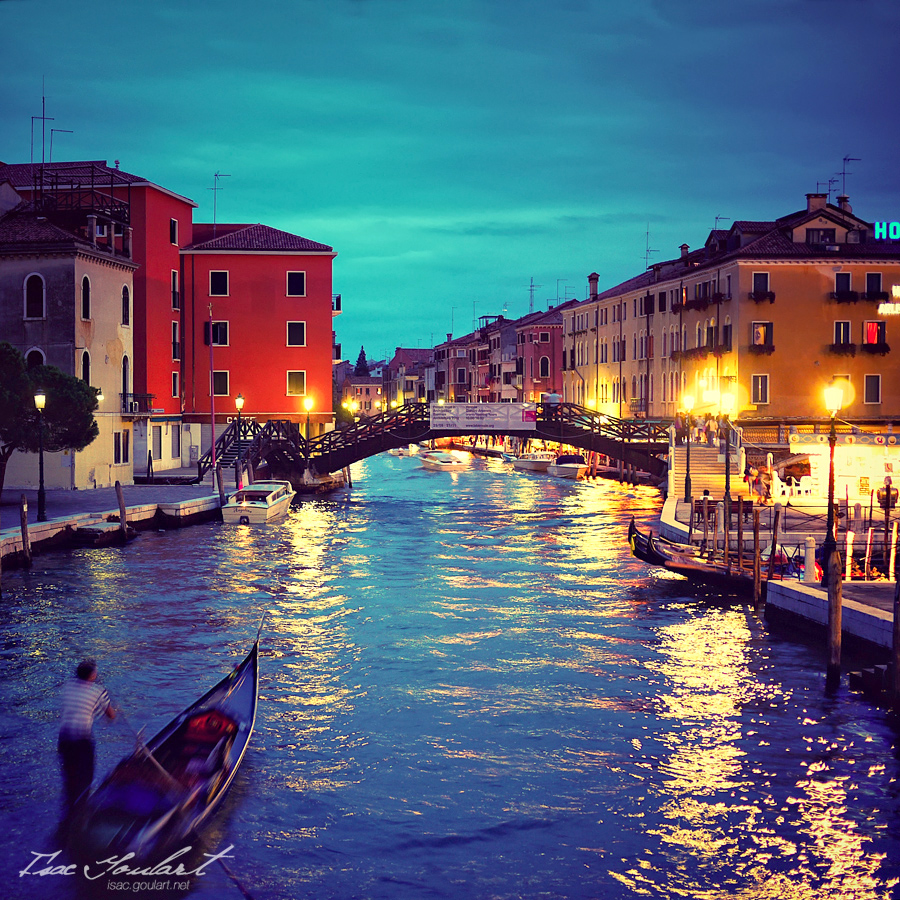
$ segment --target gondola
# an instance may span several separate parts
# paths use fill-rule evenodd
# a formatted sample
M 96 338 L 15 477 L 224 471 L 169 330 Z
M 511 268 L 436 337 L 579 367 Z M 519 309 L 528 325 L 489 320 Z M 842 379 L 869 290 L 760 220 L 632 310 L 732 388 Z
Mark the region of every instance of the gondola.
M 650 532 L 644 534 L 637 527 L 633 516 L 628 531 L 628 541 L 634 556 L 639 559 L 652 565 L 665 566 L 669 558 L 674 554 L 690 557 L 696 554 L 697 550 L 687 545 L 678 544 L 661 537 L 656 537 Z
M 132 853 L 145 860 L 182 846 L 204 826 L 225 795 L 246 752 L 254 728 L 258 694 L 258 664 L 259 636 L 247 656 L 232 672 L 145 743 L 140 743 L 134 752 L 117 764 L 89 799 L 76 836 L 76 850 L 102 860 L 96 853 Z

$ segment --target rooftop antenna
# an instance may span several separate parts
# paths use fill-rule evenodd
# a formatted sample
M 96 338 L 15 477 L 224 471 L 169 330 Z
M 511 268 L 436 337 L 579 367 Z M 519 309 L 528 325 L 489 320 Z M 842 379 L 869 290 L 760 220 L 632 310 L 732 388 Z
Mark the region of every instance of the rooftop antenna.
M 831 194 L 834 189 L 834 185 L 838 180 L 836 175 L 833 177 L 829 178 L 828 185 L 828 203 L 831 203 Z
M 846 170 L 847 163 L 853 161 L 861 161 L 861 159 L 851 157 L 847 154 L 843 159 L 843 165 L 841 173 L 842 179 L 842 195 L 846 196 L 846 175 L 854 173 L 848 172 Z
M 714 230 L 718 230 L 718 225 L 720 221 L 733 221 L 728 217 L 718 215 L 715 218 Z
M 44 164 L 46 121 L 54 121 L 54 117 L 46 117 L 46 99 L 43 93 L 43 80 L 42 82 L 42 112 L 41 116 L 32 116 L 31 145 L 31 163 L 34 164 L 34 153 L 33 149 L 34 137 L 34 124 L 35 120 L 42 120 L 42 144 L 41 163 Z
M 49 162 L 52 163 L 52 159 L 53 137 L 54 133 L 74 133 L 74 131 L 65 129 L 55 129 L 51 128 L 50 152 L 49 155 Z
M 650 242 L 649 238 L 650 232 L 648 222 L 646 232 L 645 259 L 645 269 L 649 268 L 649 262 L 650 254 L 659 252 L 656 250 L 650 248 Z
M 218 179 L 226 177 L 232 177 L 228 174 L 222 174 L 217 171 L 214 174 L 214 187 L 208 188 L 214 192 L 214 205 L 213 228 L 213 238 L 216 238 L 217 216 L 217 192 L 222 189 L 218 184 Z
M 530 279 L 529 292 L 530 297 L 529 304 L 529 313 L 534 313 L 534 290 L 543 286 L 539 284 L 535 285 L 533 275 Z
M 565 282 L 568 280 L 564 278 L 560 279 L 557 279 L 557 287 L 556 302 L 558 306 L 559 304 L 559 286 L 561 282 Z
M 454 331 L 454 313 L 457 306 L 451 306 L 451 330 L 450 334 L 452 340 L 452 335 Z

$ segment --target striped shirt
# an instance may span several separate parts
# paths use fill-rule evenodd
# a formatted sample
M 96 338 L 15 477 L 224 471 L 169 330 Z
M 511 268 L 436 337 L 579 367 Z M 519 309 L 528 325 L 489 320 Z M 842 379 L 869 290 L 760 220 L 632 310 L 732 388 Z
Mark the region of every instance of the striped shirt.
M 104 713 L 110 705 L 110 697 L 105 688 L 95 682 L 74 679 L 66 684 L 62 692 L 62 705 L 60 729 L 60 737 L 67 740 L 92 739 L 93 720 Z

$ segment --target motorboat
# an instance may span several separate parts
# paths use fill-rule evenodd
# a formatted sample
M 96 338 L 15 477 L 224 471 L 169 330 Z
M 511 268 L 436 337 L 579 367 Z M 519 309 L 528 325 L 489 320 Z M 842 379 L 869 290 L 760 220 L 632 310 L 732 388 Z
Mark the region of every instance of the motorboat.
M 562 454 L 546 468 L 547 473 L 553 476 L 577 480 L 582 479 L 586 476 L 589 467 L 583 456 L 579 454 Z
M 468 460 L 453 453 L 442 451 L 429 451 L 420 454 L 419 457 L 424 468 L 434 471 L 459 471 L 468 468 Z
M 166 725 L 158 734 L 144 743 L 141 739 L 135 751 L 120 762 L 90 797 L 74 838 L 76 852 L 92 859 L 102 859 L 104 854 L 133 854 L 142 859 L 152 858 L 189 843 L 201 830 L 224 797 L 245 754 L 254 728 L 258 697 L 258 666 L 259 636 L 246 658 L 215 686 Z
M 405 447 L 395 448 L 390 449 L 387 451 L 390 455 L 400 457 L 408 457 L 416 454 L 410 445 Z
M 296 493 L 289 481 L 256 481 L 231 495 L 222 507 L 223 521 L 228 524 L 264 524 L 280 518 L 286 514 Z
M 512 461 L 513 467 L 520 470 L 542 472 L 546 472 L 549 465 L 556 460 L 556 454 L 550 451 L 535 451 L 520 455 L 519 457 Z

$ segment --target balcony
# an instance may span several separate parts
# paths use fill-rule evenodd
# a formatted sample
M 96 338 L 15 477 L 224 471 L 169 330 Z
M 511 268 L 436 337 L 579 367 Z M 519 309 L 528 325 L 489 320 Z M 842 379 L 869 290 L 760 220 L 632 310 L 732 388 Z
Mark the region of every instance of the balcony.
M 890 345 L 886 342 L 883 341 L 879 342 L 863 343 L 860 345 L 862 352 L 874 355 L 881 355 L 883 356 L 890 352 Z
M 152 402 L 155 398 L 155 395 L 151 394 L 120 393 L 121 412 L 123 416 L 142 417 L 148 417 L 152 412 Z
M 876 292 L 866 292 L 861 295 L 862 299 L 874 301 L 887 301 L 891 299 L 891 296 L 888 292 L 882 291 Z
M 774 304 L 775 297 L 775 293 L 771 291 L 750 291 L 747 298 L 758 303 L 767 301 Z
M 761 344 L 753 344 L 749 345 L 748 349 L 751 354 L 760 355 L 769 355 L 773 353 L 775 348 L 773 343 L 765 343 Z
M 841 342 L 839 343 L 831 343 L 827 348 L 829 352 L 837 355 L 850 356 L 856 356 L 856 344 L 849 342 Z
M 830 293 L 830 299 L 840 303 L 856 303 L 860 298 L 860 293 L 856 291 L 835 291 Z

